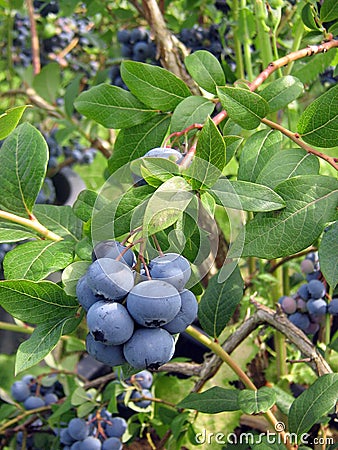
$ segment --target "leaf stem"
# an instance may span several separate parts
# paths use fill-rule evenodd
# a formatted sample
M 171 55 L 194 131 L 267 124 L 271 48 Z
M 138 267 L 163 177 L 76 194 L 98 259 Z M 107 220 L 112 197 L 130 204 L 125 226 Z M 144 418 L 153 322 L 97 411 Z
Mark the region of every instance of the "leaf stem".
M 191 336 L 214 352 L 216 355 L 232 369 L 243 383 L 247 389 L 257 391 L 256 386 L 241 368 L 222 347 L 220 344 L 214 341 L 208 336 L 202 333 L 192 326 L 190 324 L 185 331 Z M 277 426 L 276 426 L 278 422 L 271 410 L 264 413 L 266 418 L 276 431 L 278 431 Z M 290 450 L 292 449 L 292 445 L 290 444 L 288 435 L 281 430 L 280 434 L 287 448 Z
M 32 334 L 34 331 L 34 327 L 23 325 L 19 325 L 11 323 L 0 321 L 0 330 L 3 330 L 16 332 L 21 333 Z
M 34 11 L 33 2 L 32 0 L 26 0 L 26 4 L 28 12 L 30 24 L 31 32 L 31 38 L 32 56 L 32 60 L 34 75 L 36 75 L 40 73 L 41 67 L 40 58 L 39 41 L 37 31 L 36 23 L 34 15 Z
M 41 235 L 45 238 L 54 241 L 60 241 L 64 239 L 62 237 L 49 230 L 36 219 L 34 215 L 31 215 L 29 219 L 21 217 L 15 214 L 0 210 L 0 218 L 22 225 L 35 231 Z
M 267 14 L 265 5 L 262 0 L 256 0 L 254 5 L 257 28 L 257 37 L 258 39 L 261 57 L 262 59 L 263 67 L 268 65 L 273 59 L 270 36 L 270 29 L 266 23 L 266 18 Z
M 294 133 L 285 128 L 279 124 L 269 120 L 269 119 L 264 118 L 260 120 L 265 124 L 271 128 L 278 130 L 298 145 L 309 153 L 311 153 L 324 160 L 327 162 L 337 170 L 338 170 L 338 164 L 336 163 L 334 158 L 327 155 L 313 148 L 300 139 L 300 135 L 298 133 Z
M 242 52 L 240 33 L 241 33 L 239 23 L 239 19 L 240 19 L 239 15 L 240 13 L 238 0 L 233 0 L 232 4 L 234 21 L 235 21 L 234 34 L 235 60 L 236 58 L 236 75 L 238 79 L 244 78 L 244 68 Z
M 247 22 L 245 15 L 246 0 L 240 0 L 240 14 L 242 26 L 241 31 L 243 38 L 243 49 L 245 65 L 245 69 L 247 76 L 248 80 L 252 81 L 254 77 L 252 69 L 252 62 L 251 57 L 250 40 Z

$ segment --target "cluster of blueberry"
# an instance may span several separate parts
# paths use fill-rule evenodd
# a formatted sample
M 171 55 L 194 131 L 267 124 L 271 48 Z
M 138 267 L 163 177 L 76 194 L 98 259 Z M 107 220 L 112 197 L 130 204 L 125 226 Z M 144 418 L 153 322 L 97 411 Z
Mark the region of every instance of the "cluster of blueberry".
M 318 331 L 327 313 L 334 315 L 338 314 L 338 298 L 333 298 L 328 304 L 326 298 L 326 288 L 323 282 L 319 279 L 322 275 L 320 269 L 318 257 L 317 253 L 313 252 L 308 254 L 305 259 L 300 263 L 301 270 L 306 277 L 307 283 L 301 285 L 295 294 L 290 296 L 284 296 L 279 299 L 279 303 L 291 322 L 307 334 L 312 335 Z
M 58 14 L 59 10 L 59 6 L 57 1 L 53 0 L 47 1 L 34 0 L 33 2 L 33 6 L 36 11 L 38 11 L 42 18 L 43 17 L 47 17 L 49 13 L 54 14 Z
M 23 408 L 27 411 L 57 403 L 64 395 L 63 385 L 52 375 L 46 377 L 41 380 L 28 373 L 20 380 L 13 383 L 11 387 L 11 394 L 14 400 L 23 404 Z M 39 449 L 34 442 L 34 435 L 37 433 L 42 431 L 43 422 L 38 418 L 25 427 L 25 431 L 20 430 L 16 434 L 17 449 L 35 450 Z
M 63 60 L 59 62 L 69 66 L 76 70 L 80 69 L 81 59 L 86 53 L 84 49 L 92 46 L 88 37 L 91 25 L 88 19 L 75 14 L 71 17 L 57 17 L 53 23 L 52 31 L 48 37 L 41 35 L 39 40 L 40 56 L 40 62 L 43 67 L 57 57 L 60 52 L 66 48 L 75 39 L 77 39 L 76 46 L 69 52 L 63 55 Z M 32 64 L 31 33 L 31 28 L 28 16 L 21 15 L 19 12 L 15 14 L 13 26 L 14 36 L 11 54 L 15 65 L 23 67 L 27 67 Z M 34 2 L 36 12 L 45 17 L 52 11 L 55 15 L 58 11 L 58 6 L 56 2 Z M 89 59 L 82 68 L 90 76 L 94 76 L 99 65 Z
M 127 423 L 125 419 L 121 417 L 112 415 L 106 408 L 102 408 L 95 413 L 88 416 L 87 420 L 80 418 L 74 418 L 69 421 L 68 426 L 59 430 L 60 443 L 63 445 L 63 450 L 122 450 L 123 446 L 121 439 L 127 428 Z
M 98 243 L 94 248 L 92 262 L 86 273 L 78 282 L 76 291 L 78 300 L 87 313 L 88 333 L 86 343 L 88 353 L 99 361 L 111 366 L 117 366 L 126 363 L 137 369 L 155 369 L 170 360 L 174 354 L 175 346 L 173 335 L 181 332 L 196 319 L 198 304 L 196 298 L 185 286 L 191 275 L 190 263 L 181 255 L 174 253 L 163 254 L 153 259 L 137 273 L 135 269 L 136 259 L 134 252 L 129 248 L 114 240 L 106 240 Z

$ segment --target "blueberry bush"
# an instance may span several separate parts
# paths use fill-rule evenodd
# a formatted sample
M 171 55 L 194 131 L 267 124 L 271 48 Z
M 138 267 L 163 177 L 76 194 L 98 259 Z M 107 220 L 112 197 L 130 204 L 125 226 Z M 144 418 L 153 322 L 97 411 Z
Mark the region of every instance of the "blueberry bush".
M 191 449 L 338 449 L 338 231 L 337 227 L 338 179 L 337 1 L 292 0 L 156 1 L 66 1 L 4 0 L 0 2 L 1 55 L 0 66 L 0 314 L 0 448 L 42 450 Z M 4 346 L 14 335 L 20 340 L 11 353 Z M 74 187 L 71 178 L 82 182 Z

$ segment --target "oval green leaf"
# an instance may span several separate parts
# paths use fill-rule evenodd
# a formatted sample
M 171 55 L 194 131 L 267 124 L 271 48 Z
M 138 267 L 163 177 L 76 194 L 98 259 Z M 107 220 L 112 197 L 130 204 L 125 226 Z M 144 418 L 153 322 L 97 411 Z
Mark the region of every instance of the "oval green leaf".
M 177 408 L 187 408 L 196 410 L 203 413 L 214 414 L 225 411 L 235 411 L 240 409 L 238 403 L 238 391 L 236 390 L 220 388 L 221 387 L 213 387 L 201 393 L 192 393 L 190 394 L 180 402 L 178 403 Z
M 263 387 L 255 391 L 253 390 L 246 389 L 239 391 L 238 398 L 238 404 L 240 408 L 244 413 L 249 414 L 256 414 L 268 411 L 276 402 L 276 394 L 271 388 Z
M 226 81 L 224 73 L 221 65 L 217 58 L 209 52 L 204 50 L 198 50 L 186 57 L 184 61 L 187 69 L 189 73 L 199 86 L 206 90 L 206 91 L 216 95 L 217 93 L 217 86 L 224 86 Z

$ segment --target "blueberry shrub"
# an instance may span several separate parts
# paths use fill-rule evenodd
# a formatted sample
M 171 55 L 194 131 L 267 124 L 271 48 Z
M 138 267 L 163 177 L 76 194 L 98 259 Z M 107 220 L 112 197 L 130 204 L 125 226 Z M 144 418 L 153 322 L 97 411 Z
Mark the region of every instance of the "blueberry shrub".
M 0 2 L 0 173 L 0 449 L 42 450 L 201 449 L 297 450 L 338 448 L 338 285 L 337 171 L 338 167 L 337 0 L 272 0 L 177 1 L 137 0 L 116 2 L 105 0 L 66 1 L 4 0 Z M 4 349 L 13 336 L 19 336 L 14 352 Z

